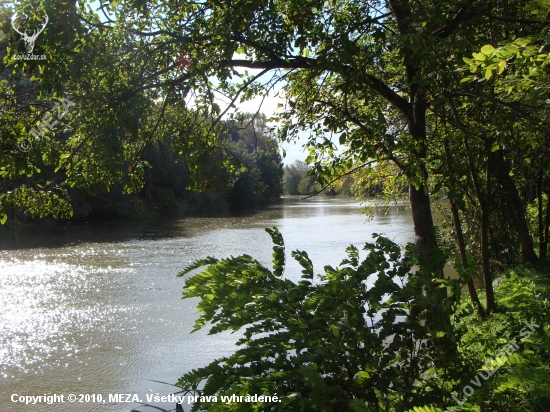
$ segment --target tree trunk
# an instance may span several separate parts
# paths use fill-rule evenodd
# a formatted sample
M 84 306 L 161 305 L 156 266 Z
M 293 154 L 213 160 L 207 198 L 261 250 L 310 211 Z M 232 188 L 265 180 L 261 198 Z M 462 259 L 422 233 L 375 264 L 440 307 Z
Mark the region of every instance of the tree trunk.
M 535 252 L 532 238 L 529 231 L 525 214 L 525 209 L 515 183 L 511 177 L 509 168 L 503 156 L 502 150 L 497 150 L 494 154 L 496 177 L 507 195 L 515 221 L 520 241 L 522 252 L 522 259 L 524 263 L 529 263 L 536 267 L 538 258 Z
M 496 312 L 496 305 L 494 299 L 494 292 L 492 282 L 492 276 L 490 270 L 490 260 L 488 243 L 489 227 L 490 199 L 490 166 L 492 155 L 490 151 L 491 147 L 491 142 L 488 138 L 485 142 L 485 147 L 487 155 L 485 190 L 485 194 L 483 194 L 480 184 L 477 178 L 477 172 L 470 155 L 471 151 L 467 140 L 464 138 L 464 144 L 467 161 L 474 187 L 481 211 L 481 245 L 482 267 L 486 299 L 486 309 L 488 313 Z
M 415 235 L 415 242 L 418 248 L 421 259 L 429 265 L 431 261 L 431 252 L 437 243 L 433 231 L 434 226 L 431 211 L 431 206 L 429 196 L 425 189 L 424 185 L 422 185 L 417 189 L 409 178 L 409 197 L 412 211 L 412 215 Z
M 546 214 L 544 229 L 544 242 L 543 240 L 544 247 L 541 248 L 541 251 L 540 258 L 546 258 L 547 256 L 547 252 L 549 240 L 550 218 L 550 193 L 546 192 L 547 197 Z
M 446 331 L 451 328 L 450 317 L 448 313 L 442 308 L 441 303 L 447 296 L 447 289 L 439 286 L 436 280 L 443 278 L 443 273 L 442 268 L 434 267 L 432 256 L 434 249 L 437 245 L 437 241 L 435 235 L 429 195 L 424 184 L 416 188 L 409 178 L 409 193 L 415 236 L 415 243 L 418 248 L 420 257 L 425 265 L 424 270 L 431 280 L 431 287 L 424 292 L 434 300 L 433 305 L 428 311 L 426 322 L 427 326 L 433 331 Z
M 465 271 L 469 268 L 466 252 L 465 242 L 462 230 L 458 209 L 454 201 L 449 197 L 450 204 L 454 223 L 458 246 L 462 265 Z M 471 298 L 473 304 L 477 311 L 479 316 L 484 319 L 486 316 L 485 312 L 481 304 L 472 278 L 469 278 L 467 282 L 468 291 Z
M 425 270 L 432 280 L 431 289 L 425 292 L 435 299 L 435 305 L 429 313 L 427 322 L 430 323 L 430 328 L 437 331 L 448 330 L 450 326 L 450 316 L 439 308 L 441 303 L 447 296 L 447 289 L 439 287 L 435 280 L 443 278 L 442 268 L 435 268 L 432 257 L 432 253 L 437 244 L 429 194 L 427 190 L 426 183 L 428 174 L 422 161 L 426 156 L 426 124 L 425 120 L 426 106 L 421 93 L 415 91 L 411 112 L 408 117 L 408 128 L 411 135 L 418 143 L 418 149 L 415 154 L 419 162 L 417 170 L 418 174 L 408 173 L 409 193 L 415 236 L 415 242 L 418 248 L 420 257 L 425 265 Z
M 492 275 L 490 271 L 489 238 L 488 240 L 490 206 L 491 196 L 490 176 L 491 162 L 491 155 L 489 152 L 487 158 L 486 170 L 485 197 L 481 211 L 481 245 L 482 265 L 484 282 L 486 297 L 486 307 L 488 312 L 496 312 L 496 306 L 494 298 L 494 292 L 492 282 Z
M 543 195 L 546 191 L 543 187 L 544 183 L 543 174 L 543 170 L 539 170 L 536 187 L 537 191 L 538 220 L 539 251 L 539 258 L 544 260 L 547 256 L 548 242 L 550 222 L 550 194 L 547 193 L 547 197 L 546 214 L 544 214 Z
M 539 258 L 546 258 L 546 244 L 544 241 L 545 228 L 544 224 L 546 223 L 544 217 L 544 207 L 542 203 L 543 199 L 542 194 L 542 170 L 539 170 L 537 178 L 537 201 L 538 211 L 537 215 L 538 219 L 539 245 Z
M 458 208 L 451 196 L 449 194 L 448 198 L 450 203 L 459 251 L 462 265 L 464 270 L 468 270 L 469 266 L 466 253 L 466 248 Z M 469 278 L 467 282 L 468 291 L 472 301 L 480 317 L 484 319 L 486 316 L 485 312 L 481 304 L 472 278 Z M 453 163 L 452 154 L 450 149 L 448 140 L 444 138 L 444 147 L 449 170 L 449 179 L 452 187 L 456 187 L 453 169 Z
M 434 231 L 434 226 L 429 195 L 425 186 L 428 174 L 423 164 L 419 164 L 420 175 L 415 175 L 407 174 L 409 182 L 409 197 L 411 206 L 413 222 L 415 234 L 415 242 L 419 250 L 420 257 L 427 265 L 433 277 L 434 273 L 431 267 L 431 256 L 432 250 L 437 244 Z M 408 117 L 408 127 L 410 135 L 418 142 L 419 150 L 415 153 L 418 159 L 425 159 L 427 150 L 426 143 L 426 119 L 425 121 L 426 107 L 422 95 L 418 92 L 413 94 L 412 110 Z M 417 188 L 411 179 L 416 178 L 419 182 Z

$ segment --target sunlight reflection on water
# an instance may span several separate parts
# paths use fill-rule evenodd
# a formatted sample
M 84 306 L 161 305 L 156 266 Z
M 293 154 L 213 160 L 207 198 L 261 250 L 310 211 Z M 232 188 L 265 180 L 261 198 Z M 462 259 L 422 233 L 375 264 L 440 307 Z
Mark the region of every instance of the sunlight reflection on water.
M 108 222 L 85 225 L 70 224 L 63 227 L 12 229 L 0 231 L 0 398 L 3 404 L 10 403 L 10 411 L 88 411 L 93 405 L 22 406 L 8 402 L 11 393 L 35 395 L 47 393 L 147 393 L 151 390 L 168 393 L 172 388 L 149 382 L 146 378 L 174 383 L 181 374 L 234 351 L 237 334 L 208 335 L 205 330 L 189 335 L 196 315 L 196 300 L 180 300 L 183 280 L 174 276 L 192 261 L 211 255 L 222 257 L 250 254 L 266 265 L 270 265 L 272 251 L 269 237 L 263 228 L 278 226 L 285 239 L 288 252 L 298 249 L 308 251 L 318 273 L 325 264 L 336 265 L 345 257 L 345 248 L 351 244 L 360 246 L 370 240 L 373 232 L 382 233 L 402 244 L 413 240 L 410 212 L 401 207 L 375 212 L 371 222 L 359 213 L 360 203 L 348 200 L 320 198 L 307 201 L 290 198 L 283 204 L 264 211 L 230 216 L 194 217 L 173 221 Z M 299 266 L 289 258 L 285 275 L 294 279 L 300 275 Z M 131 405 L 99 405 L 95 410 L 131 410 Z

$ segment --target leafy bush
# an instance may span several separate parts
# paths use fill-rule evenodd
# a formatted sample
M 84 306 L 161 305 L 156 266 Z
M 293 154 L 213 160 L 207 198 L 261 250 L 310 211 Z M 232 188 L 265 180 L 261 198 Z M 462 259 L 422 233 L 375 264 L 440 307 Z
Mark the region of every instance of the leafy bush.
M 516 411 L 545 412 L 550 410 L 550 333 L 546 318 L 550 307 L 550 285 L 547 277 L 539 275 L 531 269 L 519 267 L 507 271 L 496 280 L 495 297 L 500 312 L 481 322 L 465 296 L 456 313 L 456 328 L 461 331 L 461 339 L 459 349 L 463 363 L 460 375 L 460 383 L 454 386 L 458 400 L 464 400 L 463 389 L 467 384 L 476 390 L 466 401 L 480 411 Z M 498 356 L 513 341 L 514 353 L 504 356 Z M 479 372 L 487 377 L 487 372 L 494 368 L 498 368 L 487 381 L 477 378 Z M 526 320 L 530 325 L 538 325 L 533 332 L 526 325 Z M 465 403 L 464 408 L 455 407 L 457 411 L 468 410 Z M 472 381 L 481 383 L 479 389 Z
M 425 291 L 434 286 L 429 272 L 419 259 L 415 246 L 409 243 L 404 254 L 398 245 L 375 233 L 374 242 L 365 244 L 366 257 L 360 261 L 358 249 L 351 245 L 347 250 L 347 257 L 337 269 L 326 265 L 323 274 L 315 276 L 312 264 L 305 251 L 291 252 L 303 269 L 300 280 L 296 282 L 284 277 L 285 255 L 283 239 L 277 228 L 267 229 L 274 243 L 272 271 L 247 255 L 219 260 L 212 257 L 198 261 L 183 271 L 180 277 L 203 267 L 201 272 L 185 281 L 184 298 L 199 297 L 200 315 L 193 330 L 209 326 L 211 335 L 225 331 L 240 331 L 239 349 L 231 356 L 218 359 L 203 368 L 189 372 L 177 384 L 187 390 L 201 390 L 211 400 L 196 403 L 193 410 L 224 411 L 445 411 L 546 411 L 550 409 L 550 330 L 546 323 L 546 315 L 550 309 L 549 279 L 523 267 L 508 271 L 495 282 L 495 297 L 500 311 L 483 321 L 478 318 L 466 293 L 461 290 L 458 281 L 438 281 L 434 283 L 450 292 L 447 297 Z M 220 397 L 256 395 L 277 396 L 277 402 L 223 402 Z M 437 249 L 431 269 L 438 272 L 448 257 Z M 535 333 L 521 334 L 526 320 L 539 325 Z M 503 356 L 501 350 L 514 339 L 514 353 Z M 466 386 L 471 386 L 473 393 L 465 397 L 462 393 Z
M 275 229 L 267 229 L 274 242 L 273 269 L 269 270 L 248 255 L 219 260 L 211 258 L 198 261 L 183 271 L 180 276 L 202 267 L 207 268 L 185 281 L 184 298 L 201 297 L 198 310 L 202 313 L 195 325 L 194 331 L 209 325 L 211 334 L 229 330 L 242 332 L 238 350 L 231 356 L 218 359 L 205 367 L 185 374 L 177 384 L 186 389 L 202 389 L 204 395 L 217 396 L 217 401 L 196 403 L 194 410 L 357 411 L 404 411 L 416 405 L 450 402 L 450 394 L 441 383 L 451 381 L 450 368 L 456 361 L 456 335 L 450 328 L 436 332 L 429 325 L 435 324 L 444 325 L 455 304 L 460 291 L 457 283 L 441 283 L 440 287 L 452 286 L 450 295 L 438 302 L 435 294 L 426 295 L 425 290 L 433 287 L 430 274 L 423 268 L 414 245 L 408 245 L 405 255 L 398 245 L 379 235 L 374 235 L 375 243 L 367 243 L 364 249 L 369 253 L 361 262 L 358 249 L 352 246 L 347 249 L 347 257 L 338 268 L 326 266 L 322 275 L 315 276 L 311 261 L 305 252 L 297 251 L 291 253 L 303 268 L 301 280 L 296 283 L 283 277 L 285 264 L 284 244 L 281 234 Z M 271 403 L 223 403 L 220 396 L 259 394 L 279 396 L 280 401 Z M 440 266 L 445 262 L 445 256 L 440 255 Z M 413 267 L 420 265 L 420 269 L 413 274 Z

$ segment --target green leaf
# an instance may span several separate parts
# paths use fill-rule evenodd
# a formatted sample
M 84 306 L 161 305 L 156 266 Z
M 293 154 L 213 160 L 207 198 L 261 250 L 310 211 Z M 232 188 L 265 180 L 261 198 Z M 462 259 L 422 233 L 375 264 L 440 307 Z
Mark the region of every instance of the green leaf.
M 434 406 L 423 406 L 419 407 L 415 407 L 414 406 L 413 411 L 418 412 L 438 412 L 442 411 L 442 409 L 433 407 Z
M 515 40 L 514 43 L 515 44 L 519 45 L 521 47 L 526 47 L 530 42 L 531 44 L 531 39 L 527 38 L 519 38 Z
M 515 45 L 511 44 L 503 47 L 503 49 L 512 54 L 515 54 L 519 52 L 519 48 Z
M 506 67 L 506 62 L 505 60 L 501 60 L 498 64 L 498 74 L 502 74 L 504 71 Z
M 360 384 L 366 380 L 367 380 L 370 378 L 371 374 L 366 371 L 361 371 L 357 372 L 354 378 L 355 381 Z
M 487 58 L 486 57 L 484 54 L 480 53 L 475 53 L 475 52 L 472 54 L 475 60 L 483 61 Z
M 486 55 L 490 55 L 495 49 L 492 45 L 489 44 L 484 46 L 481 49 L 481 53 L 482 53 Z

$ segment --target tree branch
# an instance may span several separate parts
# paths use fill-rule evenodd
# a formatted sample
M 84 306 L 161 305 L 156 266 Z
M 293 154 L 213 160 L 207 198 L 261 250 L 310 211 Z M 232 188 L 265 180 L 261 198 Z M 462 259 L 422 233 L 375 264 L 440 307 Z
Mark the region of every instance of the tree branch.
M 439 29 L 432 33 L 432 35 L 441 38 L 445 38 L 452 34 L 455 29 L 466 19 L 466 13 L 469 7 L 461 7 L 450 22 L 445 26 Z
M 376 162 L 377 161 L 374 160 L 367 162 L 360 165 L 352 169 L 351 170 L 340 175 L 335 178 L 328 183 L 323 188 L 316 192 L 306 197 L 302 198 L 302 200 L 305 200 L 317 195 L 323 192 L 335 182 L 341 178 L 345 176 L 349 175 L 364 167 L 368 166 Z

